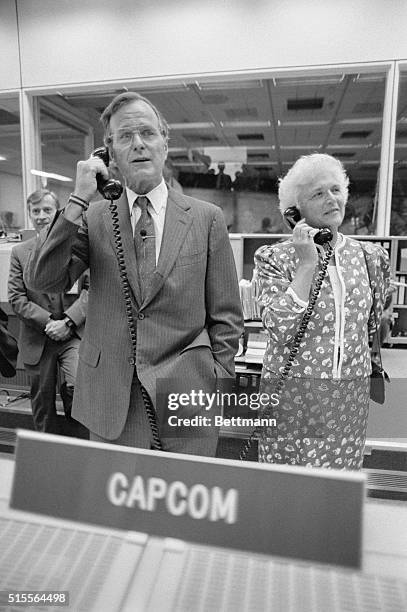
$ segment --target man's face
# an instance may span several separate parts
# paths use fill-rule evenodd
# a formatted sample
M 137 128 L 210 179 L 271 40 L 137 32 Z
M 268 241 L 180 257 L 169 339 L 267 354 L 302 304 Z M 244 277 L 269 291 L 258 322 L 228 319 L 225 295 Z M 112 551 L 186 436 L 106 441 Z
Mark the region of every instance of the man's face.
M 53 220 L 57 211 L 57 207 L 54 198 L 50 195 L 45 195 L 40 202 L 29 205 L 29 215 L 35 229 L 38 231 L 50 224 Z
M 134 100 L 122 107 L 111 117 L 110 124 L 113 157 L 128 187 L 138 194 L 144 194 L 149 192 L 161 182 L 163 174 L 163 170 L 168 150 L 166 141 L 160 130 L 158 118 L 152 108 L 142 100 Z

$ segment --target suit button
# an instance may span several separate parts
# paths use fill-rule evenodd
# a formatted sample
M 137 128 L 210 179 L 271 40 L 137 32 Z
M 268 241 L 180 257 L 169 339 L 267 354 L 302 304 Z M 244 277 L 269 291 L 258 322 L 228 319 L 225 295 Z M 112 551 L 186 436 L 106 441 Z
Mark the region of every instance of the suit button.
M 128 359 L 128 363 L 131 365 L 136 365 L 136 361 L 134 357 L 135 356 L 130 356 Z
M 138 319 L 141 320 L 143 320 L 145 317 L 144 313 L 139 313 L 138 315 Z

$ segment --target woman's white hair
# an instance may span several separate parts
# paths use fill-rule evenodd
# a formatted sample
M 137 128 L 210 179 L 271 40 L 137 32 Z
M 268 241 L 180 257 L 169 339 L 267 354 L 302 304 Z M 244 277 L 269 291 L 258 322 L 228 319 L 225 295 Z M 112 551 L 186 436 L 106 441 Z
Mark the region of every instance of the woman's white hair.
M 349 180 L 342 162 L 329 154 L 314 153 L 308 155 L 302 156 L 298 159 L 283 178 L 279 179 L 279 206 L 282 213 L 290 206 L 294 206 L 298 207 L 300 194 L 305 185 L 310 185 L 318 172 L 331 168 L 337 171 L 339 180 L 345 196 L 345 203 L 347 203 Z

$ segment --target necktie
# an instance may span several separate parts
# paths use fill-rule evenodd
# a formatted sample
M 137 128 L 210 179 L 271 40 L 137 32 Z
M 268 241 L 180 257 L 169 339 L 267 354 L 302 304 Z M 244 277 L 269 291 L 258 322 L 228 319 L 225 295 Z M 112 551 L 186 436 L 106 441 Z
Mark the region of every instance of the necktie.
M 134 235 L 134 241 L 138 268 L 140 287 L 143 300 L 147 294 L 156 265 L 156 256 L 155 239 L 154 224 L 151 216 L 148 210 L 147 206 L 149 202 L 148 198 L 144 196 L 139 196 L 136 200 L 135 205 L 139 206 L 141 213 L 140 217 L 136 225 Z

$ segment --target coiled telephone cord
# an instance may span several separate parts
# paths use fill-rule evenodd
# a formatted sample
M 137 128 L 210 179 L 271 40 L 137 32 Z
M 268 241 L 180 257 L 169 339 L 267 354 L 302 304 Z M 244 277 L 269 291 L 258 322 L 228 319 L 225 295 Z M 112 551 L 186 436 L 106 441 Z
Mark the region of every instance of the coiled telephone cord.
M 133 352 L 133 365 L 136 365 L 136 354 L 137 338 L 136 327 L 133 314 L 132 292 L 129 284 L 120 230 L 118 212 L 116 203 L 110 199 L 109 209 L 111 214 L 113 229 L 117 262 L 118 263 L 121 286 L 125 302 L 126 316 Z M 146 389 L 140 384 L 144 404 L 148 418 L 153 438 L 153 446 L 155 450 L 164 451 L 160 437 L 155 410 L 152 404 L 150 397 Z
M 320 271 L 318 273 L 315 285 L 310 296 L 309 302 L 302 319 L 296 335 L 293 341 L 289 355 L 282 371 L 277 379 L 275 389 L 272 393 L 279 397 L 281 393 L 282 389 L 291 369 L 296 356 L 299 351 L 299 347 L 313 313 L 314 307 L 319 295 L 323 281 L 326 275 L 329 262 L 333 252 L 333 247 L 331 243 L 327 243 L 327 249 L 326 254 L 322 262 Z M 257 426 L 251 433 L 250 437 L 243 444 L 239 454 L 239 459 L 243 461 L 247 458 L 255 439 L 257 439 L 263 430 L 263 427 Z M 272 415 L 270 411 L 266 409 L 262 415 L 262 419 Z

